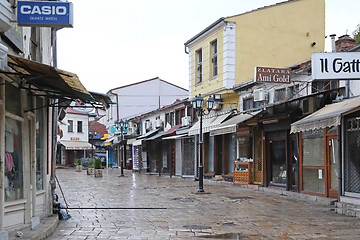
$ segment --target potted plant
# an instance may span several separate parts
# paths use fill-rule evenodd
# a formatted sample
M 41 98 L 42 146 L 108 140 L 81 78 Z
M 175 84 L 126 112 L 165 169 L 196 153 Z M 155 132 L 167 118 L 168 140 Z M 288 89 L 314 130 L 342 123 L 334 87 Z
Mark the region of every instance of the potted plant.
M 77 159 L 75 163 L 77 173 L 78 172 L 82 172 L 82 170 L 81 159 Z
M 102 177 L 103 175 L 102 167 L 102 163 L 101 159 L 97 158 L 96 158 L 94 163 L 95 171 L 95 177 Z
M 94 164 L 94 160 L 92 159 L 87 162 L 88 163 L 87 170 L 87 175 L 94 175 L 95 171 Z

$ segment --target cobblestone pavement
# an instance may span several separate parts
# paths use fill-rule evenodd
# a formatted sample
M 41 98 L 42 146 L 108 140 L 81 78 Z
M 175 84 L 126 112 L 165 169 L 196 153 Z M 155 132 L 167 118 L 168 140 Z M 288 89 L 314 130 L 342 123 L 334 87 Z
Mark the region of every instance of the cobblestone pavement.
M 110 169 L 104 170 L 104 178 L 96 178 L 83 172 L 74 172 L 74 169 L 57 169 L 57 175 L 70 208 L 86 208 L 84 209 L 70 209 L 69 213 L 72 217 L 67 220 L 60 221 L 57 230 L 47 239 L 180 239 L 360 239 L 360 218 L 351 217 L 337 214 L 330 210 L 332 206 L 328 206 L 275 194 L 251 190 L 230 184 L 222 184 L 209 180 L 204 180 L 204 189 L 209 194 L 196 194 L 198 187 L 198 183 L 192 179 L 184 179 L 176 177 L 149 175 L 125 171 L 126 177 L 119 177 L 120 169 Z M 61 193 L 57 187 L 59 198 Z M 65 203 L 62 198 L 60 202 Z

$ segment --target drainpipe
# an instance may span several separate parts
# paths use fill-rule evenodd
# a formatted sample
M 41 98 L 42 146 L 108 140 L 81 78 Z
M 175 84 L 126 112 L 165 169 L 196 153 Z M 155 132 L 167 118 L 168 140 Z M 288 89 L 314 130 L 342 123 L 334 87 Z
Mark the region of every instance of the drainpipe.
M 337 132 L 338 152 L 338 172 L 338 202 L 340 202 L 340 198 L 342 194 L 343 189 L 342 188 L 342 178 L 343 174 L 342 165 L 342 128 L 340 124 L 337 128 Z

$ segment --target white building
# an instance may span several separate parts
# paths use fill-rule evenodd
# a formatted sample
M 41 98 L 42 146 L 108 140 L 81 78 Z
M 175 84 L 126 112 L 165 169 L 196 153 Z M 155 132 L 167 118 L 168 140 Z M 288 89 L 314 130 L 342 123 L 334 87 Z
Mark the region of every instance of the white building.
M 65 166 L 74 165 L 77 159 L 85 158 L 88 157 L 88 151 L 93 149 L 93 146 L 89 143 L 89 139 L 88 135 L 89 131 L 89 115 L 88 111 L 77 108 L 68 107 L 65 111 L 66 113 L 65 117 L 59 122 L 60 134 L 61 132 L 60 138 L 58 142 L 58 150 L 57 165 Z

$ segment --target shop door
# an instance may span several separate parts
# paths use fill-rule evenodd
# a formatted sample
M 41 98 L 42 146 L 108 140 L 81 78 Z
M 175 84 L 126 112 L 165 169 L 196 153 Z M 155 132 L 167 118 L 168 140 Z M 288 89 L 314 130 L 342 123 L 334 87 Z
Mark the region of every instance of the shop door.
M 278 139 L 276 140 L 270 140 L 269 143 L 269 151 L 270 163 L 269 180 L 268 178 L 269 183 L 273 185 L 277 185 L 286 186 L 287 173 L 286 160 L 286 148 L 285 150 L 286 144 L 285 139 Z
M 217 175 L 221 175 L 223 171 L 222 166 L 223 153 L 222 148 L 222 139 L 223 135 L 218 135 L 220 136 L 215 136 L 215 174 Z
M 263 153 L 262 155 L 263 147 L 263 143 L 262 139 L 261 139 L 256 142 L 255 150 L 255 156 L 253 164 L 254 164 L 253 168 L 254 174 L 254 178 L 253 180 L 254 184 L 262 184 L 263 174 L 263 170 L 262 172 L 263 166 Z
M 290 138 L 290 157 L 289 176 L 290 174 L 289 181 L 289 189 L 293 190 L 294 191 L 298 191 L 298 185 L 299 179 L 298 174 L 299 158 L 298 143 L 296 138 L 292 138 L 291 140 Z
M 337 198 L 338 196 L 338 150 L 337 152 L 338 146 L 337 137 L 335 136 L 330 136 L 332 137 L 327 137 L 326 163 L 327 173 L 327 196 L 331 198 Z

